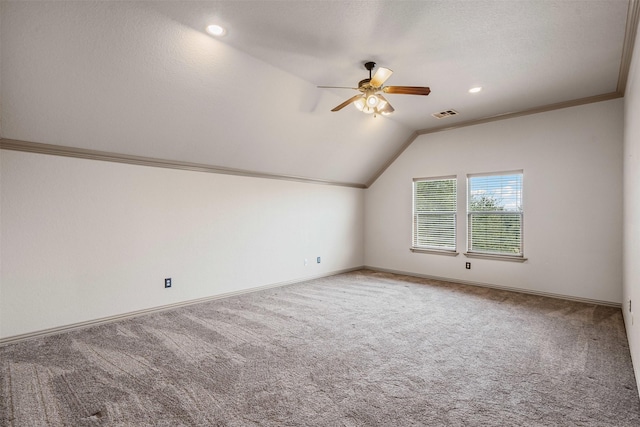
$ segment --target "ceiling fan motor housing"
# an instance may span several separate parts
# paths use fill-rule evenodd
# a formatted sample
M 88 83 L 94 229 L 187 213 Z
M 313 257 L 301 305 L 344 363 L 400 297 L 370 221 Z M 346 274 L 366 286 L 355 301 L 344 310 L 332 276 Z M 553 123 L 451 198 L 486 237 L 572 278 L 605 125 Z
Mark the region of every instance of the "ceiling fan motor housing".
M 365 91 L 371 87 L 370 84 L 371 79 L 369 78 L 361 80 L 358 84 L 358 88 L 359 90 L 364 92 Z

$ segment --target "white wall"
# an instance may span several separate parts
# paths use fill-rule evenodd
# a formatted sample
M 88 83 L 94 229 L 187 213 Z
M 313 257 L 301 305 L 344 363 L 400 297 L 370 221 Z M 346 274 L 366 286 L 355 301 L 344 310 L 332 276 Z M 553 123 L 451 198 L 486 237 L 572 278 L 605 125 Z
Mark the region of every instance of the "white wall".
M 0 339 L 12 336 L 178 302 L 266 285 L 297 280 L 361 266 L 363 262 L 363 190 L 341 187 L 173 170 L 17 152 L 3 150 L 1 161 L 1 225 L 2 268 L 0 286 Z M 164 289 L 164 277 L 173 278 L 173 289 Z M 323 257 L 321 264 L 314 263 L 317 256 Z
M 365 264 L 373 267 L 411 273 L 609 302 L 620 303 L 622 299 L 622 155 L 623 101 L 619 99 L 425 135 L 418 138 L 365 193 Z M 529 259 L 526 263 L 466 258 L 462 253 L 466 251 L 466 216 L 465 212 L 466 174 L 517 170 L 524 169 L 524 255 Z M 412 227 L 412 178 L 433 176 L 458 175 L 458 257 L 410 252 Z M 464 269 L 465 261 L 471 261 L 472 270 Z
M 640 39 L 636 39 L 632 62 L 625 95 L 624 146 L 624 240 L 623 285 L 623 311 L 631 353 L 640 390 L 640 325 L 635 323 L 634 315 L 629 311 L 628 302 L 632 300 L 632 310 L 640 316 L 638 305 L 640 301 L 640 122 L 638 118 L 640 114 Z

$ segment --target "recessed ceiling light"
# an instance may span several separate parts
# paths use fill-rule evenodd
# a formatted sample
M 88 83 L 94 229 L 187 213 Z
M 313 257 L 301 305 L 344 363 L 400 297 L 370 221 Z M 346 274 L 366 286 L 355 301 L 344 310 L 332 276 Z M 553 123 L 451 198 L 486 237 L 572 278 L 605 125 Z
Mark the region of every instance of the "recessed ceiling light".
M 468 90 L 469 93 L 477 93 L 481 91 L 482 89 L 482 87 L 474 87 Z
M 226 30 L 222 27 L 218 25 L 214 24 L 213 24 L 206 27 L 206 31 L 211 35 L 216 36 L 222 36 L 226 34 Z

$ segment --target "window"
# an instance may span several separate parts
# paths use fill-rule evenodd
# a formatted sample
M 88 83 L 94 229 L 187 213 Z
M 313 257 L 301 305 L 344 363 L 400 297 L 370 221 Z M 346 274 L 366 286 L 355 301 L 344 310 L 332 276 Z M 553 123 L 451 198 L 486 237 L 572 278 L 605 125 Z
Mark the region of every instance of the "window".
M 517 257 L 523 257 L 522 237 L 523 223 L 522 188 L 523 184 L 523 175 L 521 171 L 497 174 L 473 175 L 468 176 L 468 253 L 488 254 Z
M 414 213 L 413 218 L 413 251 L 427 250 L 444 251 L 456 251 L 456 234 L 457 182 L 455 177 L 440 178 L 414 179 L 413 188 Z

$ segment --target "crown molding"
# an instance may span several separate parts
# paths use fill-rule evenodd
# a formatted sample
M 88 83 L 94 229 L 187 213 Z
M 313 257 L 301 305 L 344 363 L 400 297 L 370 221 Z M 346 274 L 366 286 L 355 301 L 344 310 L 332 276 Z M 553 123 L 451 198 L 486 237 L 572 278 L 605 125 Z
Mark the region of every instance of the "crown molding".
M 638 23 L 640 19 L 640 0 L 629 0 L 624 42 L 617 87 L 617 92 L 624 96 L 626 89 L 627 81 L 631 63 L 638 27 Z
M 417 131 L 418 135 L 422 135 L 440 132 L 455 129 L 508 119 L 535 114 L 593 103 L 620 98 L 624 95 L 617 92 L 610 93 L 572 100 L 514 112 L 510 112 L 468 121 L 457 123 L 450 126 L 445 126 L 434 128 L 425 129 Z
M 283 175 L 229 168 L 211 165 L 130 155 L 72 147 L 17 140 L 0 138 L 0 149 L 76 158 L 111 162 L 144 166 L 165 168 L 209 173 L 291 181 L 312 184 L 332 185 L 362 189 L 366 188 L 364 184 L 325 180 L 287 175 Z
M 538 107 L 514 112 L 510 112 L 469 121 L 465 121 L 446 126 L 417 130 L 407 142 L 401 146 L 388 162 L 368 181 L 366 187 L 370 187 L 386 170 L 413 142 L 418 136 L 445 131 L 502 120 L 582 105 L 590 103 L 600 102 L 624 97 L 637 32 L 640 19 L 640 0 L 629 0 L 626 27 L 616 91 L 609 93 L 582 98 Z
M 473 120 L 465 121 L 453 124 L 449 126 L 444 126 L 419 130 L 413 133 L 410 139 L 405 142 L 393 156 L 373 177 L 370 181 L 367 182 L 366 188 L 369 188 L 386 170 L 396 159 L 400 157 L 403 153 L 415 140 L 418 136 L 457 129 L 497 121 L 535 114 L 587 104 L 620 98 L 624 95 L 618 92 L 613 92 L 605 94 L 567 101 L 514 112 L 505 113 Z
M 629 0 L 626 27 L 616 91 L 609 93 L 552 104 L 514 112 L 510 112 L 468 121 L 461 122 L 446 126 L 416 130 L 409 137 L 389 159 L 365 184 L 326 180 L 287 175 L 274 174 L 219 166 L 114 153 L 73 147 L 9 139 L 0 137 L 0 149 L 105 161 L 120 163 L 200 172 L 282 180 L 314 184 L 330 185 L 364 189 L 369 188 L 404 152 L 419 136 L 497 121 L 535 114 L 592 103 L 605 101 L 623 97 L 625 93 L 637 31 L 640 20 L 640 0 Z

